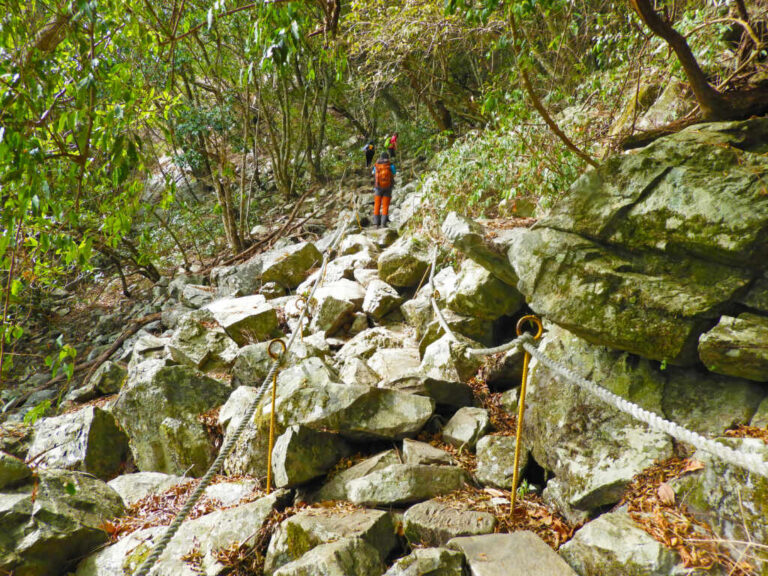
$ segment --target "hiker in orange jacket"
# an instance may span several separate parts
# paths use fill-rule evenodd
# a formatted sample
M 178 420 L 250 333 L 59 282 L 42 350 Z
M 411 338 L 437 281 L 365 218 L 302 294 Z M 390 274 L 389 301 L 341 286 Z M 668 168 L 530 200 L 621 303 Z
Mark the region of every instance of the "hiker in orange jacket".
M 388 154 L 384 152 L 377 161 L 372 170 L 374 178 L 374 214 L 373 221 L 374 225 L 386 227 L 389 220 L 388 213 L 396 171 L 395 163 L 391 162 Z

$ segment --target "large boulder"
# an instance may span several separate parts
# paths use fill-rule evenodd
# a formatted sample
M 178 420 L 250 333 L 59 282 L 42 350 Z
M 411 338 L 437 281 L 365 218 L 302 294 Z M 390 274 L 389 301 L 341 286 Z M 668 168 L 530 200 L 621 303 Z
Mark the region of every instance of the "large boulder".
M 238 350 L 238 345 L 219 327 L 210 311 L 202 310 L 188 315 L 180 321 L 171 339 L 167 346 L 174 361 L 208 371 L 226 368 L 232 365 L 235 360 Z
M 580 576 L 669 576 L 676 563 L 676 555 L 636 525 L 627 512 L 622 509 L 614 512 L 603 514 L 577 531 L 573 538 L 560 548 L 559 553 Z
M 742 298 L 754 280 L 762 276 L 768 256 L 768 197 L 764 193 L 763 177 L 768 171 L 768 161 L 763 152 L 768 132 L 768 120 L 763 118 L 739 122 L 699 125 L 662 139 L 636 153 L 614 157 L 582 176 L 548 216 L 530 230 L 520 232 L 508 254 L 520 279 L 519 287 L 533 310 L 592 342 L 626 350 L 648 358 L 680 364 L 698 362 L 697 345 L 699 336 Z
M 418 372 L 420 364 L 420 359 L 418 349 L 414 348 L 382 348 L 373 353 L 367 362 L 368 366 L 379 375 L 381 379 L 386 381 L 398 379 L 404 376 L 413 374 Z
M 374 510 L 357 510 L 350 512 L 340 512 L 336 510 L 323 508 L 304 510 L 282 522 L 275 531 L 269 544 L 265 561 L 265 573 L 269 575 L 281 567 L 300 558 L 315 547 L 334 541 L 346 538 L 360 538 L 376 551 L 380 560 L 384 560 L 396 544 L 394 523 L 390 512 Z
M 253 295 L 240 298 L 224 298 L 209 304 L 206 308 L 231 339 L 235 341 L 238 346 L 244 346 L 251 343 L 263 341 L 279 334 L 278 320 L 276 311 L 271 305 L 267 304 L 264 295 Z
M 754 314 L 744 313 L 736 317 L 722 316 L 717 326 L 700 337 L 698 348 L 700 358 L 710 371 L 731 376 L 762 382 L 768 381 L 768 322 L 768 316 L 761 316 Z
M 199 417 L 204 413 L 224 403 L 228 397 L 231 390 L 224 384 L 192 368 L 185 366 L 166 366 L 161 363 L 156 363 L 137 374 L 131 375 L 121 391 L 113 408 L 113 412 L 119 423 L 128 435 L 133 456 L 139 470 L 198 476 L 205 472 L 215 455 L 215 446 Z
M 494 339 L 494 322 L 488 319 L 474 316 L 464 316 L 459 314 L 446 307 L 442 312 L 444 320 L 455 335 L 474 341 L 475 345 L 492 346 Z M 419 345 L 419 352 L 424 355 L 428 346 L 445 335 L 445 331 L 436 318 L 432 320 L 422 327 Z
M 469 481 L 469 475 L 461 468 L 453 466 L 443 466 L 395 464 L 372 472 L 363 477 L 348 482 L 346 487 L 349 498 L 353 503 L 374 506 L 394 506 L 418 502 L 455 491 L 465 486 Z
M 364 301 L 362 306 L 362 310 L 376 320 L 380 320 L 387 314 L 399 306 L 402 301 L 402 299 L 396 290 L 391 286 L 382 280 L 374 279 L 369 283 L 367 287 Z
M 345 279 L 341 279 L 322 286 L 316 292 L 311 303 L 314 309 L 310 329 L 314 332 L 320 331 L 330 335 L 336 332 L 346 323 L 351 323 L 354 312 L 361 309 L 365 296 L 365 291 L 361 285 L 356 282 Z
M 104 480 L 108 480 L 117 475 L 126 462 L 129 452 L 128 437 L 117 425 L 114 415 L 99 408 L 91 406 L 78 411 L 54 417 L 42 419 L 35 424 L 35 432 L 29 453 L 38 465 L 44 468 L 58 468 L 76 470 L 89 473 Z
M 495 277 L 485 268 L 468 258 L 462 265 L 458 277 L 456 290 L 450 294 L 445 295 L 448 299 L 448 306 L 458 314 L 494 320 L 502 316 L 514 314 L 520 309 L 524 302 L 522 295 L 514 288 Z
M 9 492 L 0 494 L 0 572 L 30 576 L 46 576 L 64 574 L 72 563 L 109 541 L 109 536 L 104 527 L 106 522 L 122 514 L 123 504 L 120 496 L 104 483 L 86 473 L 61 470 L 40 470 L 35 483 L 30 482 Z
M 493 534 L 455 538 L 450 541 L 446 547 L 463 552 L 472 576 L 578 576 L 540 537 L 529 531 L 518 531 L 510 534 Z
M 443 546 L 453 538 L 463 536 L 472 536 L 493 533 L 497 523 L 496 519 L 491 513 L 474 511 L 467 509 L 458 509 L 452 505 L 430 500 L 413 506 L 406 511 L 403 520 L 405 537 L 412 546 Z
M 564 491 L 563 498 L 566 506 L 588 511 L 619 502 L 625 488 L 635 475 L 655 462 L 672 456 L 672 443 L 664 433 L 651 431 L 644 425 L 621 413 L 544 367 L 534 359 L 531 364 L 525 413 L 523 439 L 538 464 L 553 472 Z M 664 379 L 649 361 L 638 360 L 626 354 L 591 345 L 560 328 L 553 327 L 540 341 L 539 350 L 554 360 L 564 360 L 581 374 L 588 374 L 592 380 L 642 407 L 661 414 L 661 399 L 664 387 Z
M 465 339 L 459 342 L 453 340 L 449 335 L 445 335 L 428 346 L 425 351 L 422 359 L 420 371 L 426 376 L 436 379 L 451 382 L 465 382 L 474 376 L 484 360 L 480 357 L 467 355 L 464 351 L 467 346 L 481 347 L 481 345 Z
M 349 450 L 345 442 L 336 435 L 325 432 L 312 430 L 303 426 L 296 425 L 288 428 L 275 442 L 272 454 L 272 469 L 274 474 L 275 484 L 279 487 L 293 487 L 307 482 L 324 474 L 334 466 Z
M 312 267 L 320 264 L 322 260 L 322 255 L 313 244 L 305 242 L 281 248 L 277 248 L 265 253 L 261 257 L 262 262 L 261 279 L 263 283 L 274 282 L 288 289 L 294 289 L 303 281 Z
M 430 258 L 428 252 L 428 243 L 424 239 L 411 236 L 403 236 L 385 250 L 378 258 L 378 269 L 380 278 L 385 282 L 395 287 L 407 288 L 417 286 L 424 276 L 430 263 Z

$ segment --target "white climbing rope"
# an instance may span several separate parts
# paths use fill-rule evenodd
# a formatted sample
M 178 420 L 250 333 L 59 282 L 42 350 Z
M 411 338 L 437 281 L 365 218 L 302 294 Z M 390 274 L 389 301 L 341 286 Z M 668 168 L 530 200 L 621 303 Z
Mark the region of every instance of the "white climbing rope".
M 439 294 L 434 286 L 434 278 L 438 249 L 434 248 L 432 262 L 430 266 L 430 272 L 428 284 L 429 288 L 429 295 L 431 304 L 439 324 L 443 329 L 448 338 L 455 342 L 459 342 L 459 340 L 450 328 L 439 307 L 434 294 Z
M 685 428 L 637 405 L 589 380 L 584 378 L 560 362 L 547 357 L 532 344 L 532 336 L 524 335 L 516 340 L 521 343 L 523 348 L 544 365 L 613 407 L 648 425 L 652 429 L 663 432 L 677 439 L 709 453 L 721 460 L 762 476 L 768 478 L 768 463 L 756 454 L 749 454 L 729 447 Z
M 154 546 L 150 554 L 135 572 L 133 576 L 147 576 L 171 540 L 179 529 L 214 477 L 220 470 L 225 460 L 231 453 L 242 434 L 252 419 L 276 371 L 287 355 L 303 327 L 303 322 L 309 306 L 303 306 L 298 321 L 298 328 L 293 332 L 284 352 L 274 360 L 268 374 L 263 381 L 236 430 L 228 437 L 211 466 L 201 479 L 198 485 L 185 504 Z M 340 227 L 336 236 L 324 253 L 321 267 L 316 280 L 306 300 L 310 301 L 323 281 L 330 256 L 336 249 L 341 240 L 348 230 L 351 222 L 347 221 Z M 349 219 L 354 220 L 354 213 Z

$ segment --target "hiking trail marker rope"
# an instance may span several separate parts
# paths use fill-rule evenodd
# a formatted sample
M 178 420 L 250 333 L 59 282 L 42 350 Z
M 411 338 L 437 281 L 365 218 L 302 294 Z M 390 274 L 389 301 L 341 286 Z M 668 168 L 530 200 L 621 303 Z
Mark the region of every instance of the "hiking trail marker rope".
M 759 475 L 768 478 L 768 463 L 757 454 L 752 454 L 737 450 L 685 428 L 637 405 L 591 381 L 584 378 L 562 363 L 548 357 L 533 345 L 536 338 L 529 333 L 519 333 L 518 338 L 500 346 L 492 348 L 464 348 L 463 352 L 470 356 L 484 356 L 518 349 L 529 354 L 543 365 L 584 390 L 616 409 L 647 425 L 654 430 L 663 432 L 698 449 L 705 451 L 723 461 Z M 437 304 L 433 280 L 436 266 L 437 250 L 434 251 L 429 283 L 431 304 L 440 325 L 452 341 L 461 343 L 448 324 Z M 518 423 L 522 422 L 522 417 L 518 414 Z
M 297 337 L 303 328 L 303 321 L 308 312 L 308 307 L 304 306 L 301 310 L 297 325 L 285 347 L 285 351 L 272 361 L 272 365 L 269 372 L 258 389 L 256 395 L 244 414 L 242 419 L 235 431 L 228 437 L 214 461 L 184 505 L 152 549 L 150 553 L 134 574 L 134 576 L 147 576 L 159 558 L 203 494 L 228 457 L 234 449 L 239 439 L 252 420 L 258 408 L 270 382 L 275 378 L 279 366 L 287 357 Z M 324 253 L 320 272 L 309 294 L 305 299 L 310 302 L 323 280 L 330 256 L 336 249 L 349 228 L 349 222 L 345 221 L 340 227 L 336 236 Z M 350 215 L 350 221 L 354 215 Z

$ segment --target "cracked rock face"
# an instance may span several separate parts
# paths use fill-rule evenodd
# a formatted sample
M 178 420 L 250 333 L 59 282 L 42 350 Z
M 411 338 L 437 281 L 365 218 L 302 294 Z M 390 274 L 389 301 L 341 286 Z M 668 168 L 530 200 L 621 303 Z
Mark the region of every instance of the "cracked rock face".
M 610 346 L 656 360 L 687 365 L 698 362 L 697 345 L 700 335 L 719 319 L 723 311 L 741 299 L 754 280 L 762 277 L 768 257 L 768 197 L 763 193 L 768 166 L 764 143 L 768 134 L 768 119 L 700 125 L 660 140 L 638 152 L 609 159 L 599 169 L 586 172 L 547 217 L 530 230 L 519 230 L 508 254 L 519 277 L 519 287 L 533 310 L 593 343 Z

